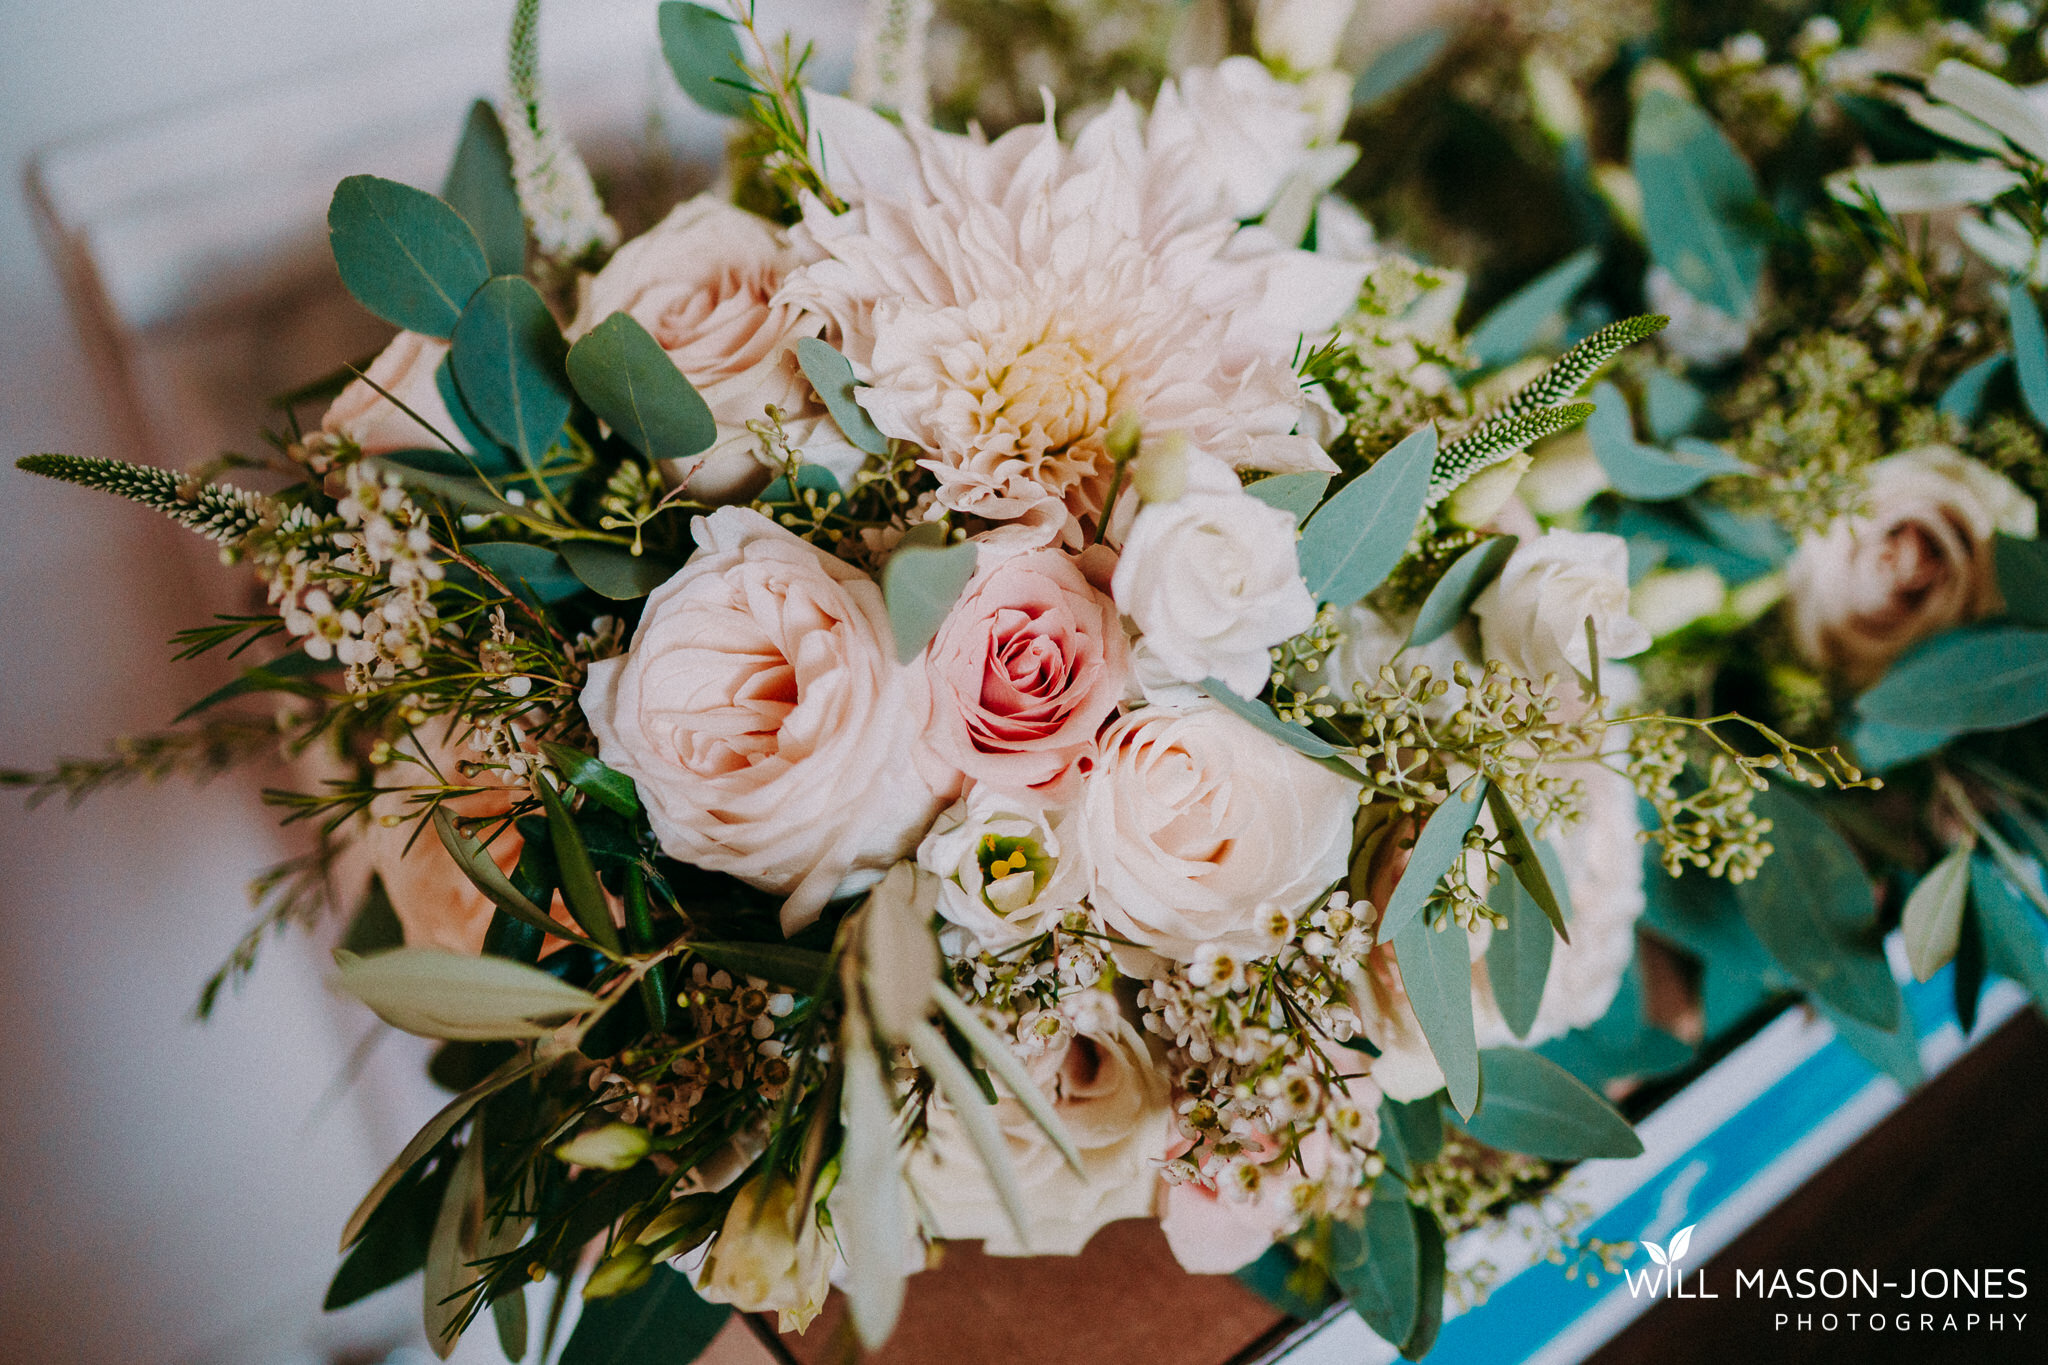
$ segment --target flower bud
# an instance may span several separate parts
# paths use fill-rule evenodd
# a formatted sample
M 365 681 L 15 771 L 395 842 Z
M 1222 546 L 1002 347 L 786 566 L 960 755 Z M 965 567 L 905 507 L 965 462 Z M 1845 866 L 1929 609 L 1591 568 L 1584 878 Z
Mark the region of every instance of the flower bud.
M 579 1134 L 555 1149 L 555 1155 L 565 1163 L 609 1171 L 623 1171 L 635 1165 L 648 1154 L 651 1146 L 650 1136 L 646 1130 L 629 1124 L 615 1123 Z

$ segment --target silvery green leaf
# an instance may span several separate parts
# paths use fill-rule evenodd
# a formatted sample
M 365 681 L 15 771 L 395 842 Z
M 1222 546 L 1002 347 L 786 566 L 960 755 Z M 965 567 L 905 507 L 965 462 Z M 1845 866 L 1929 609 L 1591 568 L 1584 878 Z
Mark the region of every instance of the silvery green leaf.
M 1862 203 L 1862 191 L 1867 191 L 1886 212 L 1894 214 L 1927 212 L 1963 205 L 1986 203 L 2022 183 L 2020 175 L 2002 164 L 1986 161 L 1941 160 L 1855 167 L 1829 175 L 1826 185 L 1831 197 L 1853 206 Z
M 961 1034 L 1011 1095 L 1025 1108 L 1077 1175 L 1085 1176 L 1078 1153 L 1063 1122 L 1009 1045 L 985 1026 L 975 1011 L 941 982 L 933 982 L 932 995 L 949 1023 Z
M 1263 502 L 1293 515 L 1298 525 L 1307 518 L 1318 506 L 1331 480 L 1331 475 L 1314 471 L 1275 475 L 1256 480 L 1244 488 L 1247 493 Z
M 845 1059 L 844 1100 L 845 1139 L 840 1154 L 841 1170 L 833 1207 L 835 1226 L 848 1269 L 846 1289 L 853 1321 L 864 1344 L 875 1349 L 890 1335 L 900 1312 L 904 1289 L 902 1252 L 910 1230 L 893 1122 L 895 1109 L 875 1050 L 869 1039 L 867 1020 L 853 1007 L 842 1026 L 842 1049 Z
M 914 659 L 937 632 L 974 573 L 978 547 L 971 541 L 941 549 L 906 544 L 899 547 L 883 569 L 882 587 L 899 663 Z
M 1271 737 L 1311 758 L 1321 759 L 1335 757 L 1341 751 L 1302 726 L 1281 720 L 1265 702 L 1239 696 L 1218 679 L 1211 677 L 1201 683 L 1202 690 L 1222 707 Z
M 1953 732 L 2007 729 L 2048 715 L 2048 631 L 2009 625 L 1989 625 L 1951 631 L 1924 642 L 1895 663 L 1885 677 L 1858 698 L 1856 707 L 1863 716 L 1907 729 L 1920 729 L 1932 721 Z
M 1406 554 L 1429 495 L 1431 470 L 1437 455 L 1438 436 L 1433 423 L 1411 434 L 1321 506 L 1306 523 L 1298 549 L 1300 564 L 1310 592 L 1320 601 L 1336 605 L 1353 604 L 1382 583 Z
M 537 288 L 521 276 L 498 276 L 482 284 L 469 299 L 451 333 L 450 363 L 459 392 L 470 412 L 493 438 L 518 454 L 532 472 L 559 434 L 572 410 L 575 396 L 564 367 L 568 347 Z
M 2037 161 L 2048 162 L 2048 123 L 2022 91 L 1979 67 L 1953 58 L 1941 62 L 1927 82 L 1928 96 L 1947 103 L 2005 137 L 2022 152 Z
M 452 1354 L 457 1339 L 453 1329 L 464 1314 L 466 1298 L 460 1292 L 476 1279 L 468 1264 L 475 1259 L 485 1196 L 480 1124 L 459 1155 L 431 1234 L 423 1272 L 423 1300 L 425 1335 L 436 1356 L 445 1360 Z
M 1955 229 L 1966 245 L 1988 263 L 2006 274 L 2031 277 L 2037 265 L 2037 248 L 2030 234 L 2004 214 L 1995 214 L 1988 220 L 1965 216 L 1957 219 Z
M 1499 880 L 1488 895 L 1489 905 L 1505 919 L 1505 924 L 1495 926 L 1485 953 L 1489 982 L 1505 1023 L 1516 1038 L 1526 1038 L 1536 1019 L 1547 982 L 1556 936 L 1543 914 L 1520 881 L 1510 875 Z
M 1955 378 L 1942 393 L 1938 401 L 1938 410 L 1944 417 L 1952 417 L 1967 426 L 1974 425 L 1981 411 L 1990 383 L 2012 357 L 2002 351 L 1972 365 Z
M 797 341 L 796 352 L 800 366 L 843 433 L 852 444 L 870 455 L 885 455 L 888 450 L 888 438 L 881 432 L 855 398 L 856 378 L 849 361 L 829 344 L 815 337 L 806 337 Z
M 364 956 L 336 952 L 340 985 L 390 1025 L 421 1036 L 453 1040 L 500 1040 L 542 1036 L 552 1031 L 538 1020 L 559 1020 L 598 1007 L 599 998 L 534 967 L 505 958 L 462 954 L 439 949 L 407 947 Z
M 1383 913 L 1378 931 L 1379 942 L 1391 941 L 1412 919 L 1417 918 L 1433 891 L 1464 848 L 1465 837 L 1478 818 L 1482 800 L 1490 785 L 1484 777 L 1475 776 L 1457 791 L 1449 794 L 1430 816 L 1418 836 L 1407 865 Z
M 2012 280 L 2006 287 L 2012 346 L 2022 399 L 2036 423 L 2048 427 L 2048 333 L 2031 289 L 2024 280 Z
M 647 553 L 635 555 L 628 548 L 585 541 L 566 541 L 559 546 L 559 552 L 569 570 L 580 583 L 603 597 L 617 601 L 635 601 L 645 597 L 675 574 L 680 566 L 675 562 Z
M 1955 956 L 1970 884 L 1970 848 L 1958 845 L 1934 865 L 1915 886 L 1902 910 L 1901 931 L 1907 958 L 1916 980 L 1925 983 Z
M 520 274 L 525 260 L 526 226 L 519 201 L 507 139 L 493 106 L 485 99 L 473 101 L 442 191 L 442 198 L 462 216 L 476 234 L 482 246 L 492 275 Z
M 1497 305 L 1471 330 L 1466 344 L 1478 368 L 1493 369 L 1521 360 L 1546 332 L 1562 331 L 1566 307 L 1598 270 L 1601 257 L 1599 249 L 1589 246 L 1548 270 Z
M 1642 220 L 1652 260 L 1695 297 L 1735 319 L 1751 316 L 1768 249 L 1763 230 L 1756 221 L 1761 209 L 1756 176 L 1708 114 L 1695 103 L 1663 90 L 1651 89 L 1637 102 L 1631 134 L 1630 163 L 1643 194 Z
M 1481 1100 L 1481 1074 L 1473 1013 L 1470 938 L 1466 929 L 1452 919 L 1439 928 L 1432 927 L 1424 916 L 1415 914 L 1393 935 L 1392 942 L 1408 999 L 1433 1055 L 1443 1073 L 1449 1098 L 1460 1115 L 1469 1118 Z
M 2006 155 L 2008 149 L 2003 139 L 1976 120 L 1947 105 L 1932 102 L 1906 91 L 1901 91 L 1897 101 L 1912 121 L 1938 136 L 1961 145 L 1997 155 Z
M 707 7 L 679 0 L 664 0 L 657 10 L 659 37 L 664 56 L 679 85 L 694 103 L 715 115 L 738 118 L 747 114 L 752 104 L 744 88 L 748 82 L 737 34 L 731 18 Z
M 375 1183 L 351 1215 L 343 1230 L 339 1248 L 344 1252 L 357 1241 L 385 1198 L 413 1166 L 444 1139 L 483 1100 L 534 1070 L 536 1065 L 530 1060 L 514 1057 L 449 1102 L 417 1133 Z
M 566 371 L 576 391 L 596 414 L 649 459 L 660 461 L 683 460 L 707 450 L 716 438 L 717 426 L 706 402 L 652 335 L 628 313 L 616 311 L 578 339 L 566 354 Z
M 1330 1273 L 1354 1309 L 1376 1334 L 1397 1347 L 1408 1339 L 1420 1311 L 1421 1276 L 1415 1217 L 1401 1181 L 1384 1175 L 1376 1183 L 1361 1223 L 1337 1222 L 1331 1227 Z
M 1568 922 L 1569 914 L 1568 890 L 1555 854 L 1547 843 L 1541 843 L 1530 836 L 1505 792 L 1489 784 L 1486 794 L 1487 804 L 1494 814 L 1497 830 L 1507 849 L 1511 867 L 1516 879 L 1548 921 L 1558 937 L 1569 944 Z
M 1515 535 L 1496 535 L 1482 541 L 1462 554 L 1433 586 L 1420 609 L 1406 644 L 1412 648 L 1430 644 L 1456 627 L 1465 617 L 1473 601 L 1498 575 L 1518 543 Z
M 919 1018 L 908 1028 L 906 1039 L 915 1059 L 930 1074 L 961 1124 L 963 1131 L 977 1152 L 1020 1245 L 1030 1246 L 1025 1205 L 1009 1155 L 1007 1140 L 995 1118 L 996 1106 L 988 1102 L 965 1065 L 953 1052 L 943 1036 L 928 1022 Z

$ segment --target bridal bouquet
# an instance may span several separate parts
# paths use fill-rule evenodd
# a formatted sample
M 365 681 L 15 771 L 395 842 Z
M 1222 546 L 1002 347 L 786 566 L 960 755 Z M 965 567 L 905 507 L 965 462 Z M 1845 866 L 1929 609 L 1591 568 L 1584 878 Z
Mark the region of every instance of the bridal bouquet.
M 996 1254 L 1075 1253 L 1105 1221 L 1152 1216 L 1191 1271 L 1265 1267 L 1268 1289 L 1302 1309 L 1340 1295 L 1411 1357 L 1427 1352 L 1444 1310 L 1447 1236 L 1540 1196 L 1557 1164 L 1641 1150 L 1624 1118 L 1539 1046 L 1611 1014 L 1651 880 L 1793 904 L 1810 869 L 1781 869 L 1772 840 L 1819 823 L 1785 786 L 1875 786 L 1837 752 L 1726 713 L 1654 708 L 1643 685 L 1665 667 L 1630 573 L 1662 514 L 1621 500 L 1599 514 L 1530 496 L 1531 448 L 1620 409 L 1577 396 L 1662 316 L 1555 325 L 1527 301 L 1460 332 L 1463 279 L 1383 245 L 1334 187 L 1355 160 L 1334 39 L 1349 5 L 1262 4 L 1249 50 L 991 137 L 931 125 L 920 5 L 877 5 L 849 99 L 806 87 L 801 53 L 733 9 L 660 5 L 662 47 L 687 93 L 734 123 L 727 180 L 625 242 L 537 89 L 533 2 L 517 12 L 509 100 L 474 108 L 442 194 L 359 175 L 337 187 L 327 221 L 342 283 L 399 335 L 359 372 L 294 396 L 271 454 L 184 473 L 96 458 L 33 455 L 24 468 L 137 499 L 207 537 L 259 582 L 269 608 L 184 632 L 180 657 L 221 649 L 265 659 L 118 755 L 10 777 L 42 794 L 286 753 L 307 783 L 272 795 L 313 846 L 266 881 L 263 918 L 202 998 L 203 1012 L 276 926 L 316 918 L 330 888 L 361 887 L 335 956 L 338 985 L 394 1027 L 442 1042 L 431 1069 L 457 1096 L 400 1152 L 346 1226 L 331 1307 L 423 1270 L 428 1337 L 441 1350 L 485 1313 L 515 1359 L 530 1347 L 526 1286 L 553 1278 L 544 1355 L 574 1282 L 586 1302 L 565 1360 L 655 1322 L 675 1361 L 692 1359 L 731 1305 L 801 1331 L 840 1284 L 862 1341 L 888 1336 L 909 1274 L 945 1239 L 979 1239 Z M 1686 471 L 1736 480 L 1748 466 L 1709 446 Z

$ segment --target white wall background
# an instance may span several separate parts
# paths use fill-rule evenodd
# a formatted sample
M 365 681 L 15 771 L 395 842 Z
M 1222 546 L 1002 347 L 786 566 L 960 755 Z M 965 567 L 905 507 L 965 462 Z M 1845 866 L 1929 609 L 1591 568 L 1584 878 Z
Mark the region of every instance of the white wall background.
M 318 1316 L 339 1227 L 358 1195 L 435 1103 L 405 1039 L 385 1043 L 369 1078 L 336 1101 L 329 1090 L 370 1021 L 325 992 L 321 955 L 301 938 L 272 943 L 252 983 L 203 1027 L 190 1018 L 196 989 L 248 923 L 244 885 L 280 848 L 253 778 L 112 792 L 71 811 L 54 802 L 28 813 L 14 794 L 0 795 L 0 1359 L 25 1362 L 288 1362 L 379 1357 L 417 1312 L 414 1289 L 391 1291 L 337 1321 Z M 179 543 L 186 534 L 130 504 L 17 473 L 12 460 L 38 450 L 124 456 L 31 226 L 18 173 L 32 149 L 108 127 L 150 126 L 159 111 L 283 87 L 310 70 L 342 68 L 426 33 L 460 32 L 485 55 L 500 50 L 510 0 L 11 0 L 0 6 L 0 684 L 0 766 L 41 766 L 59 754 L 98 753 L 118 734 L 161 726 L 207 685 L 205 671 L 168 663 L 167 636 L 204 619 L 210 567 Z M 655 0 L 553 0 L 544 52 L 565 32 L 627 16 L 652 35 Z M 799 21 L 838 16 L 820 44 L 843 49 L 852 36 L 845 2 L 787 0 Z

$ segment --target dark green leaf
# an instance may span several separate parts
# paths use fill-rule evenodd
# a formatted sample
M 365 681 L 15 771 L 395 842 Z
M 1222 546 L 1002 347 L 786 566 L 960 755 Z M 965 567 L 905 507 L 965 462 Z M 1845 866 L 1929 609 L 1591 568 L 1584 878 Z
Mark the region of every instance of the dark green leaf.
M 659 35 L 664 56 L 679 85 L 696 104 L 714 114 L 729 117 L 745 116 L 751 107 L 749 97 L 733 83 L 747 81 L 737 34 L 730 18 L 703 7 L 678 0 L 664 0 L 658 11 Z
M 1305 728 L 1282 720 L 1262 701 L 1240 697 L 1221 681 L 1212 677 L 1202 680 L 1201 689 L 1223 707 L 1268 735 L 1312 758 L 1328 758 L 1336 756 L 1340 751 Z
M 615 311 L 572 345 L 565 360 L 568 377 L 586 405 L 638 450 L 653 460 L 682 460 L 707 450 L 716 438 L 716 422 L 704 400 L 652 335 L 628 313 Z
M 1433 424 L 1408 436 L 1329 500 L 1307 521 L 1297 550 L 1308 587 L 1318 600 L 1339 606 L 1354 603 L 1378 586 L 1404 557 L 1426 503 L 1438 439 Z
M 344 286 L 372 313 L 398 327 L 436 337 L 449 338 L 472 295 L 491 276 L 483 247 L 461 215 L 443 201 L 425 191 L 374 176 L 355 175 L 339 182 L 327 212 L 330 242 Z
M 1762 210 L 1755 176 L 1731 143 L 1699 105 L 1665 91 L 1651 89 L 1636 103 L 1629 159 L 1642 194 L 1642 220 L 1652 259 L 1690 293 L 1730 317 L 1743 318 L 1751 313 L 1765 262 L 1765 242 L 1757 220 Z
M 1415 1172 L 1435 1159 L 1441 1150 L 1443 1131 L 1442 1111 L 1436 1096 L 1432 1095 L 1415 1101 L 1403 1102 L 1383 1097 L 1378 1111 L 1381 1131 L 1380 1148 L 1390 1168 L 1405 1179 L 1412 1179 Z
M 561 544 L 560 552 L 569 569 L 582 584 L 607 599 L 620 601 L 639 600 L 676 574 L 680 566 L 671 561 L 649 554 L 634 555 L 625 548 L 587 541 L 569 541 Z
M 1951 631 L 1923 643 L 1897 662 L 1885 677 L 1857 700 L 1857 710 L 1865 717 L 1909 730 L 1935 717 L 1955 732 L 2008 729 L 2048 714 L 2048 631 L 2011 626 L 1994 625 Z
M 768 484 L 755 500 L 764 504 L 792 504 L 798 501 L 797 492 L 804 489 L 815 490 L 822 505 L 828 495 L 842 492 L 839 482 L 829 470 L 815 464 L 802 464 L 797 467 L 794 490 L 788 476 L 779 476 Z
M 1611 485 L 1623 496 L 1643 501 L 1660 501 L 1682 496 L 1714 477 L 1747 472 L 1749 467 L 1706 442 L 1683 440 L 1671 454 L 1636 440 L 1627 402 L 1613 383 L 1604 381 L 1593 390 L 1597 408 L 1585 425 L 1596 456 Z
M 1849 744 L 1858 764 L 1866 773 L 1882 773 L 1937 752 L 1955 736 L 1953 731 L 1910 729 L 1864 718 L 1854 722 L 1849 735 Z
M 1492 888 L 1488 904 L 1507 919 L 1504 927 L 1495 927 L 1484 956 L 1494 997 L 1511 1032 L 1518 1038 L 1526 1038 L 1537 1016 L 1548 975 L 1556 935 L 1543 912 L 1516 877 L 1504 877 Z
M 830 973 L 831 959 L 827 953 L 783 944 L 735 942 L 698 942 L 690 945 L 690 951 L 711 964 L 731 972 L 754 976 L 803 994 L 828 993 L 835 979 Z
M 1421 1279 L 1416 1229 L 1402 1181 L 1384 1176 L 1376 1182 L 1361 1227 L 1339 1222 L 1331 1228 L 1330 1273 L 1353 1307 L 1372 1330 L 1393 1345 L 1407 1341 L 1417 1321 Z
M 523 542 L 475 542 L 464 546 L 464 552 L 481 564 L 509 588 L 535 606 L 561 601 L 582 591 L 583 585 L 555 550 Z
M 1880 1029 L 1892 1029 L 1899 1019 L 1901 998 L 1876 935 L 1873 890 L 1852 850 L 1825 820 L 1788 792 L 1775 788 L 1757 796 L 1753 809 L 1774 822 L 1769 838 L 1775 850 L 1756 877 L 1735 887 L 1735 897 L 1746 922 L 1780 965 L 1802 984 L 1843 1013 Z
M 1316 509 L 1331 480 L 1331 475 L 1309 471 L 1290 474 L 1274 475 L 1259 479 L 1246 486 L 1245 491 L 1262 502 L 1292 514 L 1298 525 Z
M 693 1290 L 688 1277 L 664 1265 L 656 1265 L 651 1280 L 629 1295 L 588 1301 L 556 1365 L 677 1365 L 697 1359 L 723 1328 L 732 1311 L 729 1305 L 708 1303 Z
M 1683 378 L 1661 369 L 1651 369 L 1645 379 L 1646 419 L 1653 441 L 1668 442 L 1690 431 L 1705 408 L 1706 396 L 1699 388 Z
M 641 806 L 633 780 L 605 764 L 597 758 L 561 743 L 543 742 L 540 747 L 544 755 L 563 777 L 599 803 L 628 819 L 636 819 L 640 813 Z
M 1556 1063 L 1532 1051 L 1518 1048 L 1489 1048 L 1480 1053 L 1484 1098 L 1464 1126 L 1477 1140 L 1501 1149 L 1552 1160 L 1631 1157 L 1642 1154 L 1643 1144 L 1624 1118 L 1607 1102 Z
M 1409 647 L 1420 647 L 1432 643 L 1457 626 L 1465 617 L 1473 601 L 1497 576 L 1518 543 L 1518 538 L 1512 534 L 1489 537 L 1460 555 L 1431 589 L 1420 610 L 1407 642 Z
M 362 1237 L 370 1221 L 390 1193 L 417 1163 L 445 1140 L 481 1101 L 535 1069 L 534 1063 L 515 1058 L 444 1106 L 414 1137 L 385 1171 L 353 1212 L 342 1234 L 340 1245 L 344 1251 Z
M 1235 1272 L 1235 1278 L 1284 1312 L 1300 1321 L 1314 1320 L 1334 1301 L 1333 1287 L 1317 1266 L 1304 1264 L 1283 1244 L 1274 1244 L 1254 1261 Z
M 449 1179 L 451 1164 L 444 1159 L 428 1172 L 423 1161 L 408 1170 L 387 1195 L 363 1229 L 362 1238 L 347 1255 L 331 1283 L 322 1306 L 324 1311 L 339 1310 L 407 1277 L 422 1268 L 433 1228 Z
M 1987 947 L 1981 913 L 1972 905 L 1966 905 L 1952 979 L 1952 995 L 1958 1021 L 1965 1035 L 1974 1032 L 1978 1007 L 1987 971 Z
M 1391 939 L 1408 998 L 1431 1050 L 1445 1076 L 1447 1093 L 1460 1115 L 1470 1115 L 1481 1100 L 1481 1080 L 1472 1007 L 1472 981 L 1469 933 L 1453 920 L 1440 929 L 1432 928 L 1423 915 L 1413 915 Z
M 1352 101 L 1357 110 L 1369 109 L 1406 87 L 1426 70 L 1444 50 L 1452 35 L 1452 30 L 1444 26 L 1436 26 L 1415 32 L 1377 54 L 1357 80 L 1352 93 Z
M 2029 626 L 2048 627 L 2048 543 L 1997 533 L 1994 539 L 1996 576 L 2006 615 L 2017 622 Z
M 502 446 L 483 429 L 460 392 L 454 373 L 451 355 L 444 355 L 434 373 L 436 388 L 456 428 L 456 433 L 442 433 L 452 444 L 456 436 L 475 453 L 467 458 L 454 455 L 452 451 L 434 450 L 432 463 L 420 458 L 420 452 L 389 454 L 379 457 L 433 473 L 483 475 L 494 479 L 512 472 L 517 462 L 516 454 Z M 454 457 L 455 465 L 451 468 L 446 457 Z
M 1508 797 L 1499 788 L 1489 786 L 1486 796 L 1489 808 L 1493 811 L 1498 832 L 1506 845 L 1510 866 L 1516 879 L 1560 939 L 1569 943 L 1568 923 L 1569 911 L 1568 888 L 1554 854 L 1547 844 L 1540 844 L 1531 838 Z
M 2024 901 L 1993 857 L 1981 853 L 1973 859 L 1971 873 L 1971 910 L 1982 934 L 1985 966 L 2024 987 L 2042 1009 L 2048 1009 L 2048 940 L 2044 940 L 2042 917 Z
M 534 784 L 545 809 L 564 899 L 573 918 L 596 943 L 616 955 L 620 948 L 618 933 L 583 837 L 567 807 L 549 781 L 542 779 Z
M 483 844 L 457 827 L 445 806 L 436 805 L 431 821 L 440 840 L 464 875 L 500 909 L 522 923 L 580 944 L 595 946 L 591 941 L 556 921 L 514 886 L 504 874 Z
M 941 549 L 907 544 L 900 546 L 885 565 L 882 576 L 882 588 L 899 662 L 907 663 L 915 658 L 941 627 L 952 606 L 974 574 L 978 546 L 969 541 Z
M 1847 1045 L 1881 1073 L 1890 1077 L 1906 1090 L 1916 1088 L 1925 1078 L 1919 1055 L 1917 1030 L 1909 1005 L 1903 1001 L 1898 1025 L 1890 1030 L 1881 1030 L 1848 1016 L 1820 1001 L 1816 1006 Z
M 1406 867 L 1384 911 L 1378 931 L 1379 942 L 1389 941 L 1419 914 L 1445 874 L 1463 849 L 1466 834 L 1474 825 L 1491 784 L 1483 778 L 1474 778 L 1448 796 L 1432 813 L 1419 834 Z
M 1411 1206 L 1411 1213 L 1415 1221 L 1418 1251 L 1419 1286 L 1416 1322 L 1401 1350 L 1402 1355 L 1409 1360 L 1421 1360 L 1432 1349 L 1443 1322 L 1447 1260 L 1443 1230 L 1429 1210 L 1419 1206 Z
M 458 510 L 471 513 L 516 517 L 522 515 L 520 509 L 493 494 L 477 479 L 435 473 L 416 468 L 394 457 L 379 457 L 373 463 L 396 474 L 404 486 L 416 493 L 425 493 L 442 499 Z
M 1496 306 L 1473 329 L 1468 338 L 1468 347 L 1477 367 L 1490 370 L 1519 360 L 1549 332 L 1562 332 L 1566 308 L 1599 268 L 1600 254 L 1597 248 L 1587 247 L 1536 278 Z
M 2007 285 L 2007 299 L 2014 357 L 2023 401 L 2036 423 L 2048 427 L 2048 333 L 2030 289 L 2024 281 L 2014 280 Z
M 563 366 L 567 348 L 554 319 L 535 287 L 522 277 L 502 276 L 491 279 L 476 290 L 453 329 L 451 362 L 460 395 L 483 428 L 499 442 L 518 453 L 531 472 L 559 434 L 572 409 L 574 396 Z
M 2011 358 L 2006 352 L 2000 352 L 1971 366 L 1955 378 L 1940 396 L 1937 407 L 1942 415 L 1954 418 L 1967 426 L 1975 423 L 1981 411 L 1989 385 Z
M 888 452 L 888 439 L 875 425 L 855 398 L 856 379 L 850 363 L 841 353 L 820 339 L 807 337 L 797 341 L 796 350 L 800 366 L 848 440 L 867 454 L 882 455 Z
M 471 105 L 441 196 L 459 213 L 475 233 L 483 249 L 489 275 L 518 275 L 525 265 L 526 228 L 514 178 L 513 166 L 505 134 L 491 103 L 480 98 Z
M 380 874 L 373 873 L 355 913 L 338 946 L 345 950 L 361 955 L 404 945 L 404 934 Z
M 180 723 L 223 702 L 239 696 L 275 692 L 285 692 L 300 695 L 316 695 L 325 689 L 306 681 L 307 676 L 338 666 L 331 660 L 316 660 L 302 650 L 295 650 L 263 665 L 244 670 L 237 678 L 208 694 L 179 713 L 173 723 Z

